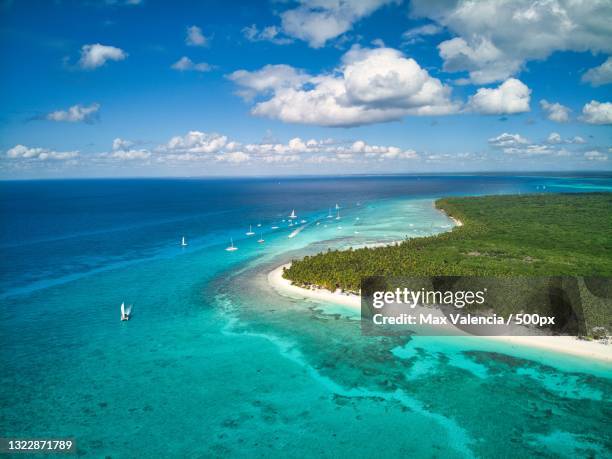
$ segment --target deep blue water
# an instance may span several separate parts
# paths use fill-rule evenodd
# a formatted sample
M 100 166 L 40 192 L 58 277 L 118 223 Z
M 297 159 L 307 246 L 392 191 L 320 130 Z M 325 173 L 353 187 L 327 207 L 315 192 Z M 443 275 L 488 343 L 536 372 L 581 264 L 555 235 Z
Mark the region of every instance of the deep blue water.
M 453 342 L 429 343 L 402 355 L 405 343 L 385 343 L 361 336 L 352 320 L 335 311 L 281 298 L 265 287 L 265 270 L 297 256 L 335 247 L 448 231 L 451 222 L 431 207 L 431 200 L 442 196 L 511 193 L 612 191 L 612 177 L 395 176 L 385 177 L 183 180 L 163 179 L 0 182 L 0 345 L 2 362 L 0 432 L 19 436 L 62 434 L 76 437 L 81 455 L 116 457 L 253 456 L 296 457 L 308 447 L 320 455 L 364 457 L 375 453 L 455 456 L 484 456 L 490 441 L 490 457 L 550 454 L 560 445 L 572 454 L 609 455 L 612 440 L 604 422 L 610 414 L 610 369 L 597 364 L 538 353 L 521 353 L 508 349 L 468 349 Z M 285 218 L 295 208 L 300 218 L 325 223 L 329 206 L 341 205 L 342 225 L 309 225 L 293 239 Z M 123 300 L 135 304 L 134 319 L 127 324 L 118 322 L 118 306 Z M 455 397 L 432 397 L 427 384 L 440 392 L 460 384 Z M 497 421 L 493 413 L 505 405 L 513 407 L 515 417 Z M 224 250 L 231 236 L 240 250 L 231 254 Z M 502 442 L 498 438 L 504 428 L 517 430 Z M 367 432 L 383 433 L 362 444 Z M 250 223 L 258 237 L 245 236 Z M 474 397 L 481 397 L 481 409 L 474 409 Z M 180 237 L 185 236 L 190 246 L 180 248 Z M 260 232 L 267 242 L 257 245 Z M 440 448 L 440 439 L 450 444 Z

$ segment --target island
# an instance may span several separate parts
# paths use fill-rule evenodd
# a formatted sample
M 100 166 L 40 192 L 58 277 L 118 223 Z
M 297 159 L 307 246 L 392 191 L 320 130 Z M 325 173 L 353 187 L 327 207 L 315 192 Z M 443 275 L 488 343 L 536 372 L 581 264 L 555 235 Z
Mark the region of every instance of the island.
M 524 299 L 549 286 L 552 277 L 562 283 L 573 277 L 580 279 L 576 289 L 580 298 L 580 317 L 585 325 L 580 334 L 588 338 L 603 338 L 612 330 L 612 315 L 610 309 L 610 278 L 612 274 L 612 193 L 507 195 L 444 198 L 435 201 L 436 208 L 444 212 L 458 224 L 450 231 L 427 237 L 413 238 L 389 246 L 330 251 L 292 261 L 274 274 L 295 289 L 307 289 L 311 292 L 326 290 L 335 294 L 326 298 L 340 303 L 356 305 L 362 279 L 374 276 L 399 277 L 406 276 L 476 278 L 490 278 L 499 277 L 524 279 L 525 285 L 518 285 L 511 301 L 505 299 L 494 307 L 496 313 L 506 315 L 536 307 Z M 599 290 L 600 296 L 589 294 L 586 284 Z M 576 299 L 569 299 L 570 308 L 575 303 Z M 608 298 L 602 302 L 601 296 Z

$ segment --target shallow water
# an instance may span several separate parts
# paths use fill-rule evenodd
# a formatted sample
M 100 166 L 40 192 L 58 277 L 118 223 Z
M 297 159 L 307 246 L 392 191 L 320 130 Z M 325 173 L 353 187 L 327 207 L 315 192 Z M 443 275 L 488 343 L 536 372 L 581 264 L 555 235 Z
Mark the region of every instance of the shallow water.
M 327 249 L 419 236 L 449 230 L 452 223 L 432 206 L 432 198 L 454 194 L 486 194 L 518 192 L 595 190 L 609 188 L 612 180 L 579 178 L 506 177 L 393 177 L 385 178 L 197 181 L 150 180 L 0 183 L 2 269 L 0 323 L 1 382 L 0 431 L 5 435 L 62 435 L 76 438 L 80 455 L 98 457 L 229 457 L 302 457 L 305 451 L 323 457 L 368 457 L 384 455 L 461 457 L 606 456 L 612 452 L 610 428 L 612 369 L 605 365 L 541 351 L 512 349 L 502 343 L 477 343 L 438 337 L 408 339 L 361 336 L 358 321 L 342 308 L 281 297 L 268 287 L 265 277 L 268 270 L 295 257 Z M 282 223 L 293 207 L 309 223 L 294 239 L 287 237 L 293 229 Z M 118 321 L 120 302 L 134 303 L 134 317 L 128 324 Z M 245 237 L 244 232 L 261 221 L 265 245 Z M 341 221 L 325 218 L 336 201 L 341 205 Z M 240 250 L 224 252 L 231 235 Z M 178 247 L 181 235 L 187 236 L 189 247 Z

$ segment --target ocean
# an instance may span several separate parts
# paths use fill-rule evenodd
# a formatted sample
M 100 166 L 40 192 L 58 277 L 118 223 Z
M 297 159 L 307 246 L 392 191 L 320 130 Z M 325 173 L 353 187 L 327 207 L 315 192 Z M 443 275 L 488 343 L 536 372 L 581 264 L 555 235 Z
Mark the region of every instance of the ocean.
M 463 176 L 418 176 L 221 179 L 127 179 L 0 182 L 0 352 L 1 356 L 0 435 L 5 437 L 56 436 L 75 438 L 79 457 L 301 457 L 377 457 L 384 456 L 435 457 L 609 457 L 612 453 L 612 369 L 609 365 L 533 349 L 516 349 L 502 343 L 467 343 L 459 339 L 362 336 L 356 315 L 343 307 L 281 297 L 267 285 L 266 273 L 294 258 L 327 250 L 428 235 L 450 230 L 452 222 L 433 207 L 433 200 L 442 196 L 529 193 L 612 191 L 610 176 Z M 297 235 L 286 218 L 293 209 L 307 224 Z M 119 321 L 120 303 L 134 304 L 130 322 Z M 328 217 L 338 203 L 341 220 Z M 238 251 L 226 252 L 231 237 Z M 248 238 L 249 224 L 256 235 Z M 179 246 L 183 236 L 189 245 Z

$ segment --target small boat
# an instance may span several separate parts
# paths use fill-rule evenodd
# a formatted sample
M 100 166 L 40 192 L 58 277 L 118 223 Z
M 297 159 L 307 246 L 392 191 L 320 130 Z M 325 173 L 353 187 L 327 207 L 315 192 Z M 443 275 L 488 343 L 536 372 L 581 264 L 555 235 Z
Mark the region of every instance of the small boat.
M 291 227 L 293 226 L 293 224 L 291 221 L 288 226 Z
M 255 226 L 260 227 L 263 225 L 260 223 L 259 223 Z
M 316 226 L 319 226 L 320 224 L 320 222 L 316 222 Z
M 297 216 L 294 209 L 293 209 L 291 213 L 288 217 L 288 218 L 292 219 L 296 219 L 297 217 Z
M 271 229 L 274 230 L 278 229 L 280 227 L 276 226 L 272 226 Z
M 245 233 L 248 236 L 253 236 L 255 234 L 252 230 L 252 225 L 249 226 L 249 231 Z
M 230 246 L 225 249 L 226 251 L 231 252 L 238 250 L 238 248 L 234 246 L 233 242 L 233 238 L 230 238 Z
M 121 321 L 126 321 L 130 319 L 131 311 L 132 307 L 131 305 L 126 308 L 124 302 L 122 302 L 121 307 Z
M 306 220 L 303 219 L 299 222 L 302 224 L 306 223 Z
M 263 240 L 263 236 L 260 232 L 260 239 L 256 241 L 261 244 L 265 242 L 264 238 Z
M 183 247 L 187 246 L 188 245 L 184 236 L 183 235 L 181 242 L 180 246 L 181 245 Z

